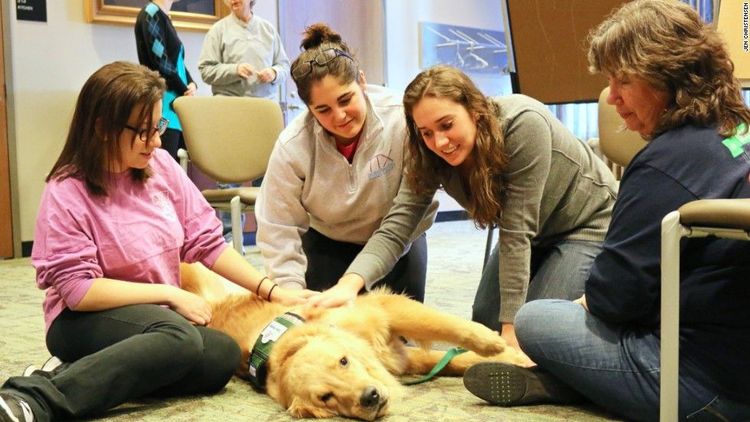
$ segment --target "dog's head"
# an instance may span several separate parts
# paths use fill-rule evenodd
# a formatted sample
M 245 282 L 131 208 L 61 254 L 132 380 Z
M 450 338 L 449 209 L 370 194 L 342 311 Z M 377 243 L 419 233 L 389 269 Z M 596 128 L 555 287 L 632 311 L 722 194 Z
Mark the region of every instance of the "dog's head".
M 275 344 L 268 362 L 267 390 L 269 395 L 286 408 L 290 414 L 296 417 L 313 417 L 317 418 L 343 416 L 366 420 L 373 420 L 386 414 L 390 404 L 400 393 L 401 385 L 384 367 L 367 342 L 350 332 L 321 323 L 308 323 L 291 329 Z

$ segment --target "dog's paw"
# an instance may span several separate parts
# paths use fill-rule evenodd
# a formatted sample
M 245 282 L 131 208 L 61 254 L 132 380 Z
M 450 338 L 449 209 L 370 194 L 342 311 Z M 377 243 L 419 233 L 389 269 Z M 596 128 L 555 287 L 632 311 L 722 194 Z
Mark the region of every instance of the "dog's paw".
M 527 356 L 521 352 L 517 349 L 511 346 L 507 346 L 501 353 L 489 356 L 488 361 L 495 361 L 512 364 L 523 367 L 528 367 L 530 362 Z
M 484 356 L 491 356 L 499 354 L 505 350 L 507 346 L 506 342 L 498 333 L 484 327 L 482 327 L 481 334 L 477 335 L 471 340 L 469 349 L 474 351 L 478 354 Z

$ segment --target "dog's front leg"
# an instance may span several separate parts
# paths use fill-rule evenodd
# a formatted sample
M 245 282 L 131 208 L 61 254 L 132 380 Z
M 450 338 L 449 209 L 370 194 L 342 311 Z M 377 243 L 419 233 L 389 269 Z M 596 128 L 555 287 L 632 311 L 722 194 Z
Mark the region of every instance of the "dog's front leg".
M 486 357 L 482 356 L 470 351 L 454 356 L 450 361 L 438 374 L 444 376 L 461 376 L 471 366 L 477 363 L 485 361 L 497 361 L 514 364 L 522 364 L 524 360 L 520 353 L 516 350 L 509 347 L 499 354 Z M 432 350 L 427 350 L 415 347 L 407 347 L 406 350 L 408 361 L 408 365 L 403 374 L 426 374 L 430 372 L 445 355 L 446 351 Z
M 422 343 L 427 343 L 438 341 L 461 346 L 485 356 L 495 355 L 503 351 L 506 345 L 498 333 L 480 324 L 438 311 L 404 296 L 391 294 L 375 294 L 366 300 L 374 300 L 385 310 L 388 317 L 392 335 L 404 337 Z

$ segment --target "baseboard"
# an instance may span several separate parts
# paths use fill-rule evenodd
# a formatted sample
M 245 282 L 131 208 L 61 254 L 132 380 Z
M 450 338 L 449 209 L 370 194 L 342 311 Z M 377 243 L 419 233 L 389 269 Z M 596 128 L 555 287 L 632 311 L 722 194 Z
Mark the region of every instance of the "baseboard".
M 33 241 L 22 241 L 21 244 L 22 257 L 30 257 L 33 246 Z

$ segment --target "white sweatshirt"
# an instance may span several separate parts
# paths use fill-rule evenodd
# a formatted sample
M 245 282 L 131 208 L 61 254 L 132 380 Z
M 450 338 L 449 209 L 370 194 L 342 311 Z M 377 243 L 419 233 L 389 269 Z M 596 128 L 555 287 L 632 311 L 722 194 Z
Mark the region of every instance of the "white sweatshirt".
M 258 223 L 257 242 L 262 252 L 267 274 L 284 287 L 306 287 L 305 276 L 307 261 L 302 249 L 301 236 L 311 227 L 327 237 L 339 241 L 365 245 L 390 208 L 402 182 L 404 143 L 407 137 L 401 96 L 382 87 L 367 84 L 365 91 L 367 103 L 367 115 L 358 147 L 351 164 L 337 149 L 333 137 L 322 127 L 308 110 L 295 118 L 281 134 L 272 153 L 255 210 Z M 420 235 L 433 223 L 437 203 L 432 206 L 410 237 L 412 240 Z M 366 280 L 368 287 L 378 280 Z
M 210 84 L 214 95 L 263 97 L 278 101 L 278 85 L 287 79 L 290 65 L 277 31 L 270 22 L 255 14 L 247 24 L 230 12 L 229 15 L 216 22 L 207 33 L 203 43 L 198 66 L 203 81 Z M 237 74 L 237 66 L 241 63 L 248 63 L 257 71 L 270 67 L 276 72 L 276 78 L 270 83 L 261 83 L 255 74 L 249 79 L 244 79 Z

